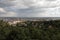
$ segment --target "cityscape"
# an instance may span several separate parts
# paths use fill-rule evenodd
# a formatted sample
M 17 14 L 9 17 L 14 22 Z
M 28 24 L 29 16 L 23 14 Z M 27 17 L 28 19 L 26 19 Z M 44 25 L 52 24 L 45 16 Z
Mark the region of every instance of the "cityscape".
M 1 20 L 8 22 L 10 24 L 15 24 L 20 22 L 31 21 L 45 21 L 56 20 L 60 20 L 60 18 L 58 17 L 0 17 L 0 21 Z
M 0 40 L 60 40 L 60 0 L 0 0 Z

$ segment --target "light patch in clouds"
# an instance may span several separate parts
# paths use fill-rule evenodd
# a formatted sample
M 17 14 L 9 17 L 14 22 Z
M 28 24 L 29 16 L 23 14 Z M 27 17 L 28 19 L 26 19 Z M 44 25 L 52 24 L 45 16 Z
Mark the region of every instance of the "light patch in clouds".
M 0 13 L 0 17 L 16 17 L 16 13 L 14 12 L 4 12 L 6 13 L 2 12 Z
M 0 17 L 1 15 L 2 17 L 4 16 L 7 17 L 5 16 L 10 17 L 60 17 L 59 14 L 60 16 L 60 10 L 59 12 L 60 8 L 60 0 L 0 0 L 0 12 L 1 10 L 0 15 L 1 13 Z
M 7 12 L 2 8 L 0 8 L 0 12 Z

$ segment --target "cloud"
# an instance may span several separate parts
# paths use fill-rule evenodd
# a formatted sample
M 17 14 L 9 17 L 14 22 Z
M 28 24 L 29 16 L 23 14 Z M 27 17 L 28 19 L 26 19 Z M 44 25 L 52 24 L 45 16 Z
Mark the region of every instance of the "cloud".
M 14 5 L 15 4 L 11 1 L 7 0 L 0 0 L 0 7 L 9 7 Z
M 0 17 L 15 17 L 16 13 L 12 12 L 0 12 Z
M 7 12 L 2 8 L 0 8 L 0 12 Z
M 48 1 L 57 1 L 55 0 L 45 0 Z
M 60 10 L 59 12 L 60 8 L 60 0 L 0 0 L 0 13 L 1 15 L 0 16 L 4 16 L 11 17 L 9 16 L 14 17 L 14 16 L 17 17 L 60 17 L 59 14 L 60 16 Z

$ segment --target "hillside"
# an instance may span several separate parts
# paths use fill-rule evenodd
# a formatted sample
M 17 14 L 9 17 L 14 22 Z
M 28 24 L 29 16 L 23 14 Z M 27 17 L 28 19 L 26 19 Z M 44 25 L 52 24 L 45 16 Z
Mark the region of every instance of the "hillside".
M 6 22 L 2 20 L 0 20 L 0 40 L 60 40 L 60 20 L 56 20 L 46 21 L 26 21 L 21 23 L 17 23 L 14 27 L 14 25 L 9 25 L 8 22 Z

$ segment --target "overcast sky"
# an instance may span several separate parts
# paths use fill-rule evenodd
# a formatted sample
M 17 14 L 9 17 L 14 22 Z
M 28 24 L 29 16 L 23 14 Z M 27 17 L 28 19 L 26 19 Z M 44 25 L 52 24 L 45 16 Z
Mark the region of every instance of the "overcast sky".
M 0 0 L 0 17 L 60 17 L 60 0 Z

